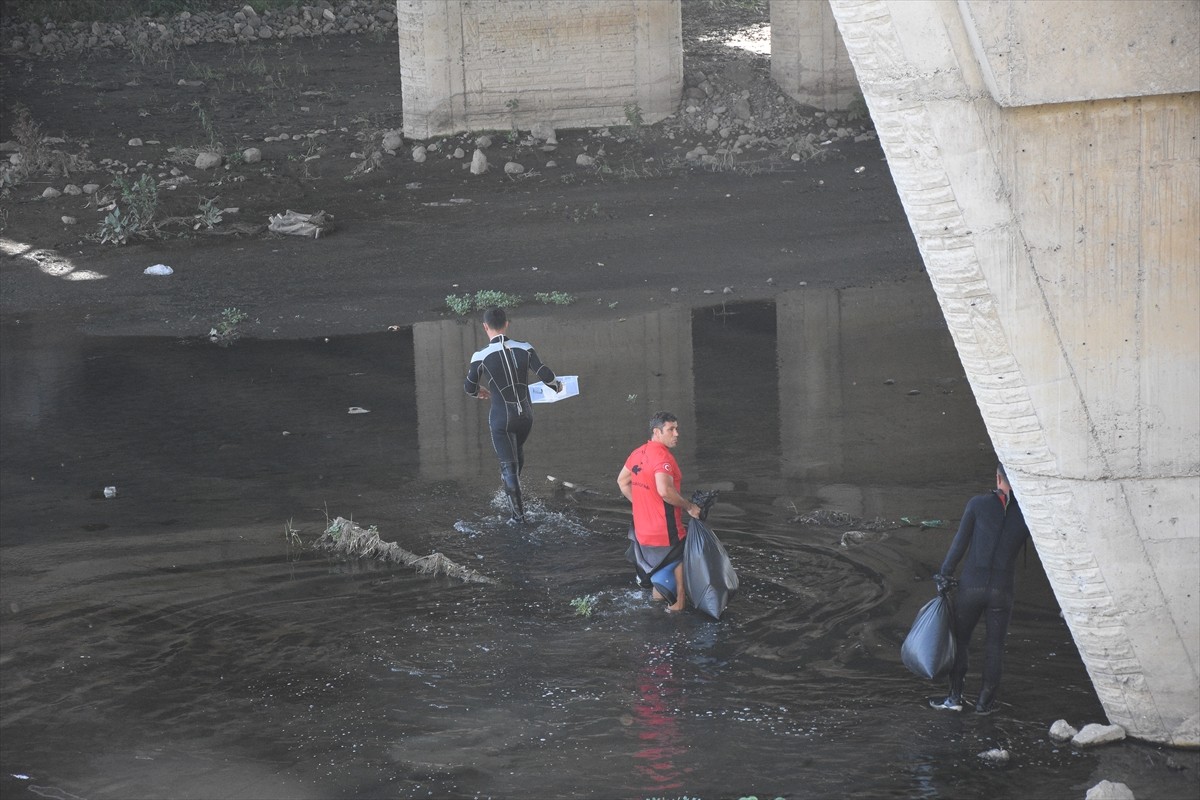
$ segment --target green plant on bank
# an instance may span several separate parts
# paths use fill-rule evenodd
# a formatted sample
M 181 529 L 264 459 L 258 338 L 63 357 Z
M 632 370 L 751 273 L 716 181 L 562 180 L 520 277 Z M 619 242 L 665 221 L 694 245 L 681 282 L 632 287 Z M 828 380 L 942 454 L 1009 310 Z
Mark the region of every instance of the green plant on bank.
M 288 560 L 293 561 L 298 559 L 303 549 L 303 541 L 299 535 L 299 531 L 294 525 L 293 519 L 289 519 L 284 526 L 284 536 Z
M 644 121 L 643 115 L 639 105 L 636 102 L 632 103 L 626 103 L 624 106 L 624 113 L 632 134 L 637 139 L 641 138 Z
M 203 225 L 206 229 L 211 230 L 223 220 L 223 209 L 216 204 L 217 197 L 209 199 L 202 199 L 198 206 L 197 221 L 193 229 L 198 229 Z
M 13 114 L 11 132 L 18 146 L 20 163 L 16 165 L 15 174 L 17 178 L 21 179 L 44 170 L 49 166 L 49 154 L 43 143 L 43 134 L 40 126 L 33 118 L 29 109 L 22 104 L 16 103 L 12 106 Z
M 199 101 L 194 101 L 191 106 L 196 111 L 210 146 L 215 151 L 220 152 L 222 148 L 218 139 L 215 128 L 208 113 L 201 105 Z
M 101 223 L 98 238 L 103 243 L 125 244 L 134 236 L 148 237 L 157 232 L 154 219 L 158 212 L 158 187 L 152 176 L 143 173 L 140 178 L 131 183 L 122 176 L 116 177 L 113 186 L 120 192 L 120 197 L 115 203 L 115 207 Z
M 572 295 L 559 291 L 551 292 L 539 292 L 534 294 L 534 299 L 543 304 L 568 305 L 574 302 L 576 298 Z
M 465 316 L 471 312 L 473 305 L 472 298 L 469 294 L 457 295 L 446 295 L 445 301 L 446 305 L 456 314 L 460 316 Z
M 508 108 L 510 115 L 510 130 L 508 134 L 508 142 L 515 143 L 519 138 L 519 132 L 517 127 L 516 116 L 519 106 L 519 99 L 513 98 L 505 102 L 506 109 Z
M 232 307 L 223 309 L 215 329 L 218 336 L 222 338 L 230 338 L 239 333 L 238 326 L 249 317 L 246 313 L 235 307 Z
M 476 309 L 480 310 L 496 306 L 507 308 L 515 307 L 521 304 L 524 300 L 519 296 L 496 290 L 479 290 L 473 296 L 469 294 L 457 295 L 448 295 L 445 300 L 447 306 L 457 315 L 463 316 Z
M 591 616 L 598 602 L 598 597 L 595 595 L 585 595 L 571 599 L 571 606 L 574 608 L 577 615 L 587 617 Z
M 869 109 L 861 92 L 856 92 L 854 97 L 848 105 L 846 112 L 847 120 L 852 121 L 870 118 Z

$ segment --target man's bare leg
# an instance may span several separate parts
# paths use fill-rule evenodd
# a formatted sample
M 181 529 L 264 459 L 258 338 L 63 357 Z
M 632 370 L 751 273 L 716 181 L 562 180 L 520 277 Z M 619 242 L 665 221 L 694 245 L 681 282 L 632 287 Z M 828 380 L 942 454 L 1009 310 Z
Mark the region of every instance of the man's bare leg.
M 683 569 L 683 564 L 681 560 L 676 566 L 674 570 L 676 585 L 676 600 L 675 604 L 668 606 L 667 611 L 671 613 L 680 612 L 684 610 L 686 600 L 685 595 Z

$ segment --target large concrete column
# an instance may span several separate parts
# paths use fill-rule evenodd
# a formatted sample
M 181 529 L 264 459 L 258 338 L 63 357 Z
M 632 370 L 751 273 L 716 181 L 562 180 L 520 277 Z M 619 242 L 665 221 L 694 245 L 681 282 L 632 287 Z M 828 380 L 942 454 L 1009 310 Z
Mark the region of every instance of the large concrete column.
M 654 123 L 677 110 L 683 80 L 680 11 L 679 0 L 446 0 L 398 0 L 397 9 L 405 136 L 417 139 L 469 130 L 528 128 L 539 122 L 565 128 L 627 124 L 626 106 L 637 106 L 645 124 Z
M 771 77 L 789 96 L 799 102 L 828 111 L 848 109 L 860 96 L 856 74 L 827 0 L 771 0 L 769 8 L 771 33 Z
M 1009 469 L 1052 585 L 1109 718 L 1140 738 L 1180 745 L 1200 745 L 1200 602 L 1200 314 L 1200 4 L 1193 2 L 950 2 L 935 0 L 830 0 L 907 214 L 996 451 Z

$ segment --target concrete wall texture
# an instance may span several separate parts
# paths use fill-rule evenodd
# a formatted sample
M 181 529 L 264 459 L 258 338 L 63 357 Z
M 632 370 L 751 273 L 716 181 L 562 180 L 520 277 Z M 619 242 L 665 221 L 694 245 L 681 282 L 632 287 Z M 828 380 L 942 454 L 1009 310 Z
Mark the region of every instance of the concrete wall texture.
M 398 0 L 397 9 L 405 136 L 417 139 L 469 130 L 530 128 L 537 122 L 564 129 L 627 123 L 626 105 L 637 105 L 644 123 L 651 124 L 676 111 L 683 87 L 682 48 L 679 0 L 454 0 Z
M 1062 609 L 1109 718 L 1140 738 L 1177 745 L 1200 746 L 1200 159 L 1200 2 L 988 2 L 936 0 L 830 0 L 929 274 L 997 452 L 1007 467 Z
M 771 0 L 769 8 L 771 33 L 771 76 L 781 89 L 796 101 L 828 111 L 848 109 L 861 96 L 853 67 L 828 3 L 811 0 Z

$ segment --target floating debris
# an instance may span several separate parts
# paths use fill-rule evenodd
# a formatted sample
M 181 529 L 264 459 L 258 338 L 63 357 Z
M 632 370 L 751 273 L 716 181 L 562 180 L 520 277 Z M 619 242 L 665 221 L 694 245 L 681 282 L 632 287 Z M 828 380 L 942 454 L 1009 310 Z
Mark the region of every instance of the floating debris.
M 313 548 L 355 557 L 367 557 L 399 563 L 411 567 L 420 574 L 433 575 L 441 574 L 467 582 L 497 584 L 494 579 L 460 565 L 438 552 L 423 556 L 403 549 L 397 543 L 381 541 L 377 527 L 364 528 L 341 517 L 336 517 L 314 543 Z

